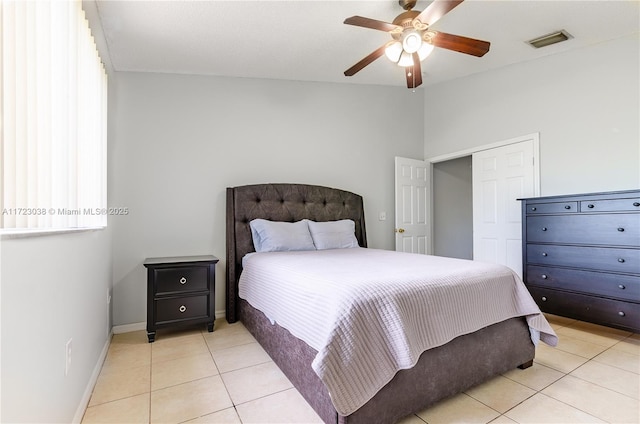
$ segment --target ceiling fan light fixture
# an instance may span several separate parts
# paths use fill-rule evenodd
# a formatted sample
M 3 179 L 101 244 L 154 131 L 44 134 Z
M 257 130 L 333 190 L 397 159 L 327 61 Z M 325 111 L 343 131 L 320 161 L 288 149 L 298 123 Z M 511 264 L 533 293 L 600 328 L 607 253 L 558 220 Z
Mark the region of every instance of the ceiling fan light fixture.
M 404 67 L 413 66 L 413 59 L 412 54 L 407 52 L 408 51 L 403 51 L 398 62 L 398 66 Z
M 397 63 L 399 60 L 403 51 L 402 43 L 396 40 L 388 42 L 385 49 L 385 54 L 388 59 L 394 63 Z
M 434 49 L 434 45 L 424 42 L 423 41 L 422 45 L 418 51 L 419 60 L 422 61 L 431 54 L 431 53 Z
M 414 53 L 418 51 L 422 45 L 422 39 L 419 33 L 415 31 L 407 31 L 403 37 L 402 45 L 404 50 L 410 54 Z

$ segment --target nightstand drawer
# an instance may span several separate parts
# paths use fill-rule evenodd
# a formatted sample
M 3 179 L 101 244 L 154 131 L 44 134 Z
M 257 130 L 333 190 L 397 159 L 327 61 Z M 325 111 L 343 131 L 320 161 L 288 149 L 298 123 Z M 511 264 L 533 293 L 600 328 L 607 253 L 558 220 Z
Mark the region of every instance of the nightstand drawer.
M 554 265 L 568 267 L 619 272 L 633 274 L 640 274 L 640 250 L 628 248 L 613 248 L 578 246 L 548 245 L 535 244 L 528 244 L 526 254 L 527 263 L 541 265 Z
M 533 285 L 571 291 L 587 293 L 636 302 L 640 302 L 640 276 L 636 276 L 577 270 L 560 268 L 528 265 L 526 269 L 526 283 Z
M 640 238 L 640 214 L 617 214 L 601 215 L 579 214 L 572 216 L 534 216 L 527 219 L 526 237 L 528 242 L 560 243 L 573 244 L 632 246 L 638 246 Z
M 167 322 L 174 322 L 182 320 L 187 320 L 208 317 L 208 312 L 209 294 L 204 295 L 176 298 L 167 298 L 156 301 L 156 323 L 161 324 Z
M 208 277 L 208 266 L 190 266 L 188 267 L 162 268 L 154 270 L 155 275 L 156 295 L 159 295 L 178 292 L 182 293 L 189 292 L 207 290 L 209 286 Z

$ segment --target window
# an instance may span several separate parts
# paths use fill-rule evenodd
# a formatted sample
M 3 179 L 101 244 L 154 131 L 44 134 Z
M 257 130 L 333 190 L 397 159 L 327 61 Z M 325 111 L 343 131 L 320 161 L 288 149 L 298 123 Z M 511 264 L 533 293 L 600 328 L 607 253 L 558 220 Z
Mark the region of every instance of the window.
M 0 231 L 11 232 L 105 227 L 106 223 L 106 174 L 107 76 L 79 0 L 67 1 L 40 1 L 0 0 L 1 27 L 0 88 Z

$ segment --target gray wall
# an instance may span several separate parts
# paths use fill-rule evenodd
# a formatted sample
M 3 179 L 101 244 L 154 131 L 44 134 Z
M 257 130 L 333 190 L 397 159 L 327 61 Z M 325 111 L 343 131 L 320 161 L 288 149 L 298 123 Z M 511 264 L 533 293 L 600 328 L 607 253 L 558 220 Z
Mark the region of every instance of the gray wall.
M 113 193 L 109 205 L 128 207 L 132 213 L 114 220 L 114 325 L 146 322 L 146 275 L 142 263 L 146 257 L 200 254 L 214 254 L 221 260 L 217 269 L 216 308 L 219 313 L 224 309 L 225 233 L 225 187 L 268 182 L 299 182 L 337 187 L 364 195 L 369 247 L 394 249 L 394 156 L 423 158 L 423 99 L 421 93 L 390 87 L 158 74 L 118 73 L 115 139 L 111 146 L 110 184 Z M 379 211 L 387 211 L 387 221 L 378 221 Z
M 1 258 L 2 302 L 1 308 L 2 318 L 2 422 L 71 422 L 83 398 L 111 330 L 106 296 L 111 287 L 111 244 L 109 231 L 104 230 L 2 240 Z M 68 339 L 72 339 L 72 362 L 69 373 L 65 376 L 65 346 Z
M 473 259 L 473 219 L 472 164 L 471 155 L 433 164 L 432 194 L 433 198 L 433 247 L 435 255 L 453 257 L 465 259 Z
M 433 157 L 456 152 L 537 132 L 540 132 L 541 176 L 541 195 L 549 195 L 640 188 L 640 78 L 640 44 L 638 35 L 628 37 L 563 54 L 559 54 L 429 87 L 425 91 L 425 158 Z

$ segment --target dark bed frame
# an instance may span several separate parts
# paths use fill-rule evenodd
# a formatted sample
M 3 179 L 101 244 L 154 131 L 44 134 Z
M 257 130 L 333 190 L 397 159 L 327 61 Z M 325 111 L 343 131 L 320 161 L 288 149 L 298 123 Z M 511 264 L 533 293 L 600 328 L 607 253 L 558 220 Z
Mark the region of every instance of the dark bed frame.
M 305 218 L 317 221 L 352 219 L 356 225 L 356 236 L 361 247 L 367 247 L 363 201 L 361 196 L 347 191 L 314 185 L 280 183 L 251 185 L 227 188 L 226 317 L 229 324 L 240 320 L 253 335 L 325 423 L 353 424 L 394 423 L 406 416 L 420 411 L 443 399 L 458 393 L 514 368 L 526 368 L 532 365 L 535 351 L 525 318 L 513 318 L 484 328 L 473 333 L 461 336 L 444 345 L 424 352 L 414 368 L 401 371 L 369 401 L 351 415 L 341 416 L 335 410 L 326 387 L 312 369 L 311 364 L 317 352 L 304 342 L 291 335 L 288 330 L 270 323 L 263 313 L 238 297 L 238 279 L 242 269 L 242 259 L 245 254 L 254 251 L 249 223 L 252 219 L 261 218 L 276 221 L 294 222 Z

